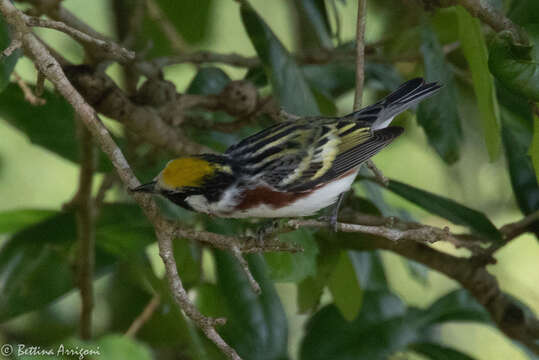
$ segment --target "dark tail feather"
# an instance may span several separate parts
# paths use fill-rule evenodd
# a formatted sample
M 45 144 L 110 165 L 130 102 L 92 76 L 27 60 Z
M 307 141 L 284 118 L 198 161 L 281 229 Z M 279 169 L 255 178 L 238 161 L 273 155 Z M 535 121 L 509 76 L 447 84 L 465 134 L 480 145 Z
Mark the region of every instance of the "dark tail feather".
M 393 117 L 413 106 L 417 104 L 424 99 L 435 94 L 443 85 L 436 83 L 427 83 L 421 78 L 415 78 L 404 83 L 396 90 L 380 101 L 356 112 L 351 115 L 354 119 L 371 122 L 373 129 L 378 129 L 387 127 L 390 123 Z

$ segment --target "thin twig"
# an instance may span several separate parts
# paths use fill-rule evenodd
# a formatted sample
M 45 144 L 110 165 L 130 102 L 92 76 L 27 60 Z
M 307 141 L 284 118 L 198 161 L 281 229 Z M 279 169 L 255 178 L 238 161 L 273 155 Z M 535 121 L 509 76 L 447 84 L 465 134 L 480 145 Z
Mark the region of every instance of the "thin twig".
M 356 111 L 361 108 L 362 103 L 364 80 L 365 51 L 365 45 L 364 40 L 366 21 L 366 4 L 367 0 L 358 0 L 358 11 L 356 29 L 356 83 L 353 109 Z
M 44 105 L 46 102 L 46 100 L 35 95 L 30 88 L 17 72 L 13 71 L 15 72 L 12 73 L 16 83 L 20 87 L 23 92 L 25 100 L 29 102 L 31 105 L 38 106 Z
M 112 187 L 117 177 L 116 173 L 112 172 L 108 172 L 104 177 L 98 190 L 94 200 L 96 211 L 99 211 L 104 203 L 104 201 L 106 194 Z
M 252 289 L 256 294 L 260 294 L 261 290 L 260 286 L 257 281 L 256 281 L 249 268 L 249 266 L 247 262 L 243 256 L 240 248 L 237 244 L 233 244 L 231 248 L 232 253 L 239 263 L 242 269 L 247 277 L 249 283 Z
M 75 204 L 79 248 L 78 259 L 78 284 L 80 291 L 81 302 L 80 325 L 80 332 L 81 338 L 86 340 L 91 338 L 93 301 L 93 278 L 95 258 L 95 227 L 94 205 L 92 195 L 92 190 L 93 176 L 96 164 L 96 156 L 91 134 L 79 120 L 79 131 L 80 153 L 81 163 L 80 167 L 79 184 Z
M 7 57 L 9 56 L 23 45 L 19 38 L 15 37 L 14 37 L 11 42 L 6 49 L 3 50 L 0 54 L 0 59 L 4 58 L 2 57 Z
M 24 15 L 25 20 L 27 25 L 33 27 L 41 27 L 53 29 L 63 32 L 69 35 L 79 42 L 92 45 L 100 48 L 107 57 L 117 60 L 122 63 L 131 61 L 135 59 L 135 52 L 128 50 L 113 42 L 93 37 L 83 32 L 69 26 L 62 22 L 45 19 Z
M 380 184 L 386 188 L 389 183 L 389 179 L 385 176 L 384 175 L 381 170 L 377 168 L 373 161 L 369 159 L 365 164 L 374 175 L 377 179 Z
M 139 330 L 152 316 L 155 311 L 159 305 L 161 300 L 159 294 L 155 294 L 151 299 L 143 310 L 141 314 L 135 318 L 135 319 L 129 327 L 124 336 L 126 336 L 134 338 Z

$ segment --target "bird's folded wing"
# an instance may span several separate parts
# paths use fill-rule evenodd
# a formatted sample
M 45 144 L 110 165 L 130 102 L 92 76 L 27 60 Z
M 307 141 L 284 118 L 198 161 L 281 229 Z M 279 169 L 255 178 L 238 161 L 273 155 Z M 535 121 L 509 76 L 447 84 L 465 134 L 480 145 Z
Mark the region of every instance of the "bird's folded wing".
M 264 130 L 245 139 L 227 150 L 226 154 L 240 166 L 244 174 L 254 182 L 263 181 L 278 190 L 285 191 L 304 191 L 316 186 L 321 183 L 332 180 L 361 164 L 387 145 L 402 132 L 401 128 L 392 127 L 373 132 L 367 122 L 325 118 L 311 119 L 307 118 L 294 121 L 281 123 Z

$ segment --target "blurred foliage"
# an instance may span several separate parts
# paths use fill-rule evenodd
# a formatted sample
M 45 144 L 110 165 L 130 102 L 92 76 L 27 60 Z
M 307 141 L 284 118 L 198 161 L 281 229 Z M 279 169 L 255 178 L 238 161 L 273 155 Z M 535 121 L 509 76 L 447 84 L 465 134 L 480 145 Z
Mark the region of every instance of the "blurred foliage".
M 372 215 L 396 216 L 444 227 L 448 221 L 491 242 L 503 241 L 498 227 L 511 215 L 514 220 L 539 210 L 539 113 L 539 10 L 537 0 L 503 1 L 508 16 L 526 30 L 530 44 L 515 44 L 507 33 L 494 33 L 460 7 L 424 12 L 414 4 L 385 0 L 368 2 L 367 41 L 371 45 L 365 67 L 365 104 L 397 88 L 405 80 L 419 75 L 445 85 L 438 95 L 417 106 L 417 126 L 401 116 L 394 120 L 408 131 L 394 146 L 396 161 L 386 158 L 388 170 L 417 182 L 391 180 L 383 193 L 376 183 L 362 179 L 347 203 L 350 208 Z M 280 240 L 302 246 L 304 252 L 247 255 L 250 268 L 263 290 L 256 296 L 234 256 L 224 251 L 205 249 L 184 239 L 175 239 L 174 254 L 184 285 L 204 315 L 227 317 L 227 324 L 217 330 L 244 359 L 282 360 L 289 359 L 383 359 L 402 354 L 431 359 L 467 360 L 481 357 L 484 348 L 449 344 L 443 330 L 449 322 L 471 322 L 493 327 L 488 314 L 466 291 L 451 285 L 434 293 L 436 275 L 423 265 L 405 259 L 395 267 L 381 251 L 343 251 L 327 229 L 303 229 L 280 235 Z M 157 254 L 154 231 L 139 208 L 128 201 L 125 192 L 115 184 L 96 220 L 94 339 L 84 342 L 77 338 L 78 305 L 76 288 L 77 230 L 74 211 L 59 206 L 68 199 L 54 199 L 48 209 L 17 202 L 0 209 L 0 341 L 8 343 L 35 343 L 47 348 L 66 347 L 100 348 L 98 359 L 225 359 L 212 343 L 184 317 L 174 301 Z M 199 95 L 218 95 L 233 79 L 251 81 L 262 95 L 272 95 L 280 107 L 293 114 L 334 116 L 351 112 L 356 68 L 351 58 L 305 63 L 300 55 L 334 52 L 343 55 L 354 50 L 356 2 L 331 0 L 296 0 L 289 2 L 238 1 L 152 1 L 163 11 L 156 15 L 139 0 L 116 0 L 103 6 L 102 16 L 94 18 L 80 0 L 62 2 L 91 24 L 99 20 L 118 40 L 127 42 L 144 61 L 201 49 L 258 56 L 259 66 L 241 70 L 219 64 L 197 66 L 181 65 L 165 69 L 161 75 L 178 83 L 178 92 Z M 18 84 L 8 82 L 15 67 L 26 79 L 36 79 L 19 52 L 0 60 L 0 115 L 5 125 L 44 152 L 77 167 L 80 158 L 74 113 L 67 102 L 47 86 L 43 106 L 30 106 Z M 210 128 L 237 120 L 223 111 L 188 110 L 195 120 L 181 125 L 190 139 L 219 152 L 246 136 L 273 123 L 269 116 L 261 116 L 230 133 Z M 116 139 L 142 179 L 151 179 L 171 156 L 153 148 L 114 123 Z M 253 233 L 261 223 L 251 220 L 223 220 L 195 214 L 161 202 L 163 213 L 195 228 L 230 235 Z M 14 149 L 10 159 L 32 175 L 17 180 L 21 189 L 41 186 L 42 179 L 52 177 L 54 187 L 68 188 L 63 175 Z M 134 339 L 122 335 L 148 304 L 158 296 L 161 302 Z M 393 279 L 396 272 L 422 301 L 418 307 L 398 290 L 401 281 Z M 522 304 L 533 304 L 538 295 L 533 290 L 514 293 Z M 10 44 L 10 31 L 0 16 L 0 48 Z M 112 171 L 110 161 L 100 152 L 97 171 L 104 173 Z M 130 73 L 112 69 L 111 77 L 121 83 Z M 69 53 L 72 49 L 56 39 L 50 47 Z M 365 235 L 347 234 L 342 239 L 369 240 Z M 181 44 L 171 42 L 167 31 L 176 31 Z M 533 279 L 537 263 L 527 276 Z M 281 11 L 276 14 L 266 12 L 265 8 Z M 466 199 L 466 192 L 480 193 Z M 539 221 L 533 229 L 539 236 Z M 3 189 L 6 193 L 25 190 Z

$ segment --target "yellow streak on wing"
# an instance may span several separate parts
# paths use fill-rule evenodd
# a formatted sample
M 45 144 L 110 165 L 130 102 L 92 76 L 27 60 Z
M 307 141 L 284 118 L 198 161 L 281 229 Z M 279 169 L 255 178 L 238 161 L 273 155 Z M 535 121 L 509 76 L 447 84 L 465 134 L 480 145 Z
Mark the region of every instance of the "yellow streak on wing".
M 371 132 L 370 128 L 366 127 L 364 128 L 359 128 L 351 133 L 341 138 L 341 142 L 339 145 L 339 153 L 344 152 L 358 145 L 367 140 L 371 137 Z
M 310 180 L 314 180 L 320 177 L 324 174 L 331 168 L 332 164 L 338 153 L 338 146 L 340 142 L 338 137 L 334 137 L 328 141 L 323 147 L 322 154 L 321 153 L 323 166 L 312 176 Z
M 211 174 L 215 171 L 215 167 L 204 159 L 193 157 L 181 157 L 183 158 L 178 158 L 169 162 L 166 167 L 162 172 L 161 179 L 164 185 L 171 188 L 192 187 L 200 186 L 204 177 Z

